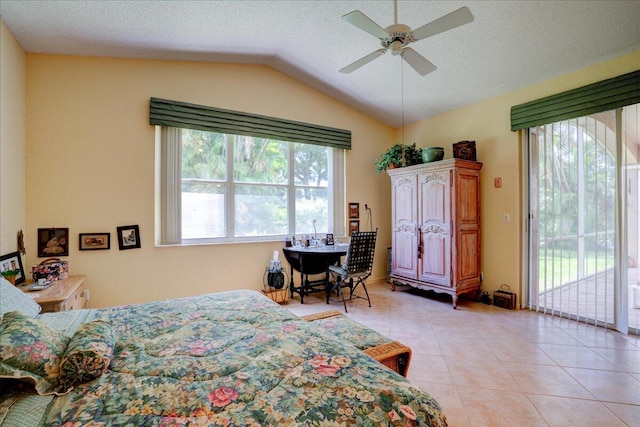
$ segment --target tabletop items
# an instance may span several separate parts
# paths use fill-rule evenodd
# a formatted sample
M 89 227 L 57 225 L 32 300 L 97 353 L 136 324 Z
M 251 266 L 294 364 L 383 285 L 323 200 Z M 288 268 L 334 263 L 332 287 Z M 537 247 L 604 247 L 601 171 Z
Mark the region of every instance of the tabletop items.
M 290 237 L 288 235 L 285 239 L 285 248 L 296 247 L 314 247 L 329 246 L 334 244 L 334 234 L 326 234 L 326 237 L 320 238 L 316 235 L 313 236 L 309 235 L 303 235 L 296 239 L 296 236 L 294 235 Z

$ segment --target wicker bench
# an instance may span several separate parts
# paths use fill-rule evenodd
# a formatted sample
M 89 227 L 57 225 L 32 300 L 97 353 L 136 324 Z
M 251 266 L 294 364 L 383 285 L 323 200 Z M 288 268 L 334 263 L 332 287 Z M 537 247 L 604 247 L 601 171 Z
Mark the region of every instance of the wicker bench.
M 332 310 L 301 316 L 304 320 L 316 323 L 328 331 L 350 342 L 356 347 L 382 364 L 388 367 L 401 375 L 406 377 L 411 359 L 411 349 L 399 342 L 391 340 L 375 331 L 345 316 L 340 311 Z

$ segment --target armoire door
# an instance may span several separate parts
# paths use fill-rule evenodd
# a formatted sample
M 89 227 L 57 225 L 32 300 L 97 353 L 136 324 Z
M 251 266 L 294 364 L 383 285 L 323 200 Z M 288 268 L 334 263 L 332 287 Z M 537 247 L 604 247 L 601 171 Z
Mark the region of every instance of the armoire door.
M 456 239 L 454 247 L 457 254 L 454 266 L 454 271 L 456 275 L 457 285 L 461 287 L 476 286 L 480 277 L 480 248 L 479 175 L 477 171 L 459 170 L 456 174 L 456 191 L 454 203 L 456 207 L 456 217 L 453 222 L 458 227 L 454 232 Z
M 392 268 L 393 274 L 412 279 L 417 279 L 418 246 L 417 217 L 417 182 L 416 175 L 393 177 L 392 182 Z
M 419 280 L 445 286 L 452 286 L 451 271 L 451 170 L 441 170 L 418 175 L 419 201 L 419 227 L 421 252 L 419 263 Z

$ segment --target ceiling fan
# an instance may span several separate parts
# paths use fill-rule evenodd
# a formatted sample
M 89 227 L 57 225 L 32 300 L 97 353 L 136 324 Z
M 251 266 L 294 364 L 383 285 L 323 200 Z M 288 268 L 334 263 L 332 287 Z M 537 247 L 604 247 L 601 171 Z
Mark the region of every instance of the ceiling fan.
M 471 22 L 475 19 L 469 9 L 465 6 L 413 30 L 408 26 L 397 22 L 397 0 L 394 0 L 394 24 L 384 29 L 357 9 L 343 16 L 344 20 L 379 39 L 383 48 L 375 51 L 339 70 L 342 73 L 349 74 L 382 55 L 389 49 L 393 55 L 399 55 L 422 76 L 434 71 L 437 67 L 413 49 L 407 46 L 411 43 L 452 29 Z

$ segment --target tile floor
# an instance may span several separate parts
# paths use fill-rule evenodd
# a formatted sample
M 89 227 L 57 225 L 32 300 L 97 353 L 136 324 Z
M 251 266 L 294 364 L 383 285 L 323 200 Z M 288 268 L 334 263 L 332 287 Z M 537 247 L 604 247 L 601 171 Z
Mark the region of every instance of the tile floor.
M 403 288 L 392 291 L 387 284 L 369 284 L 368 288 L 372 299 L 371 309 L 363 299 L 348 302 L 349 317 L 387 336 L 410 346 L 413 351 L 408 377 L 413 384 L 430 393 L 441 403 L 451 427 L 506 426 L 599 426 L 640 426 L 640 338 L 568 320 L 522 310 L 511 311 L 463 299 L 459 303 L 457 311 L 452 309 L 450 297 Z M 321 295 L 307 297 L 303 306 L 297 297 L 284 306 L 296 314 L 301 315 L 332 309 L 342 309 L 341 303 L 327 306 Z

